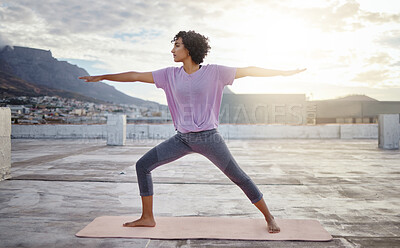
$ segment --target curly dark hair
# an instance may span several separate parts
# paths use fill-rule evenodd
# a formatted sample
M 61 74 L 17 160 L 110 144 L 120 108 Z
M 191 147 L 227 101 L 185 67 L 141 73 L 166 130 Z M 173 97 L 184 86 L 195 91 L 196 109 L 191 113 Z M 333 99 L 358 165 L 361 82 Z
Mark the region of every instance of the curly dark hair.
M 208 38 L 194 31 L 190 30 L 191 31 L 180 31 L 174 38 L 171 42 L 173 43 L 174 42 L 180 38 L 182 38 L 182 41 L 185 47 L 189 52 L 189 54 L 194 62 L 197 64 L 201 64 L 211 48 L 208 43 Z

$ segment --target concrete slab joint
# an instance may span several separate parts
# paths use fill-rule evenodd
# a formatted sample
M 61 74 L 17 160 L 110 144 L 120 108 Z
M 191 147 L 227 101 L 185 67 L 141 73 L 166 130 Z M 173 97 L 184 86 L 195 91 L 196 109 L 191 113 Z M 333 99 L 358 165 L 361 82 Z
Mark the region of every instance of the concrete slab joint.
M 108 115 L 107 118 L 107 145 L 114 146 L 121 146 L 125 145 L 126 141 L 126 115 Z
M 10 108 L 6 108 L 2 107 L 0 109 L 0 181 L 1 181 L 10 177 L 11 159 L 11 113 Z
M 378 142 L 379 148 L 386 149 L 399 149 L 400 133 L 400 124 L 399 120 L 400 114 L 382 114 L 384 115 L 379 115 L 379 135 Z

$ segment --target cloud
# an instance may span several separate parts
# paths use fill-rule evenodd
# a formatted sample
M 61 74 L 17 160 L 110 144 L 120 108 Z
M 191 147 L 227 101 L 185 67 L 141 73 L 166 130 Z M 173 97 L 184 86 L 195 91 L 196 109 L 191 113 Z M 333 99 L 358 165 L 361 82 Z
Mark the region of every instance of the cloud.
M 17 20 L 27 23 L 25 15 L 27 14 L 36 16 L 48 25 L 51 31 L 58 34 L 81 33 L 91 34 L 96 33 L 103 32 L 103 34 L 112 36 L 114 32 L 138 32 L 144 27 L 151 29 L 169 29 L 183 24 L 204 22 L 204 26 L 210 25 L 205 22 L 211 18 L 216 17 L 215 13 L 223 13 L 222 11 L 229 10 L 229 6 L 235 6 L 235 4 L 226 5 L 229 1 L 216 1 L 195 2 L 179 0 L 175 1 L 126 1 L 122 0 L 106 1 L 87 0 L 89 1 L 74 0 L 62 1 L 64 0 L 52 1 L 48 1 L 45 5 L 41 1 L 21 0 L 13 2 L 7 9 L 7 16 L 10 16 L 10 21 Z M 213 9 L 208 7 L 213 2 Z M 227 5 L 228 10 L 222 7 Z M 28 9 L 23 6 L 30 6 Z
M 338 1 L 325 7 L 311 8 L 305 8 L 301 9 L 297 8 L 293 8 L 289 10 L 291 13 L 295 14 L 300 17 L 308 23 L 308 25 L 326 32 L 336 31 L 334 32 L 351 31 L 363 27 L 363 25 L 356 19 L 360 12 L 360 4 L 354 1 L 349 1 L 341 5 Z
M 109 57 L 119 57 L 123 60 L 130 55 L 143 60 L 153 57 L 151 53 L 157 53 L 157 40 L 161 35 L 163 41 L 167 35 L 169 41 L 177 30 L 181 23 L 191 23 L 187 20 L 188 16 L 196 17 L 204 13 L 188 13 L 184 15 L 179 15 L 179 3 L 164 1 L 160 3 L 152 1 L 127 1 L 117 0 L 112 2 L 106 1 L 95 1 L 91 0 L 85 1 L 77 0 L 61 1 L 49 1 L 44 4 L 40 1 L 16 0 L 0 8 L 0 29 L 4 38 L 8 40 L 12 39 L 13 45 L 19 45 L 52 50 L 54 54 L 66 58 L 93 60 L 105 59 L 109 61 Z M 150 47 L 150 43 L 156 45 Z
M 399 49 L 400 47 L 400 30 L 391 30 L 393 31 L 388 31 L 383 34 L 379 40 L 378 38 L 378 43 L 379 43 L 383 45 L 397 49 Z
M 396 23 L 400 22 L 400 14 L 391 14 L 375 12 L 363 12 L 363 13 L 360 17 L 360 19 L 365 20 L 372 23 L 382 24 L 387 23 Z
M 0 33 L 0 50 L 4 48 L 4 47 L 8 45 L 12 46 L 12 44 L 10 40 L 9 40 Z
M 30 23 L 34 22 L 34 15 L 33 11 L 29 9 L 28 5 L 22 5 L 16 4 L 10 3 L 12 4 L 7 5 L 7 7 L 0 7 L 0 22 L 3 23 L 22 24 Z
M 386 53 L 382 52 L 382 53 L 377 54 L 366 59 L 366 62 L 369 64 L 375 64 L 390 65 L 392 60 L 391 56 L 390 56 Z
M 130 1 L 116 0 L 112 2 L 88 0 L 89 1 L 73 0 L 64 1 L 60 0 L 49 1 L 45 4 L 39 1 L 23 0 L 11 1 L 6 7 L 0 8 L 0 30 L 4 31 L 5 37 L 9 37 L 16 44 L 24 46 L 32 46 L 45 49 L 62 49 L 72 45 L 79 49 L 83 42 L 91 42 L 91 50 L 110 46 L 110 44 L 117 46 L 122 44 L 117 39 L 128 44 L 133 50 L 132 43 L 153 43 L 158 39 L 171 39 L 180 30 L 194 29 L 207 35 L 229 35 L 231 31 L 219 28 L 215 25 L 215 21 L 219 20 L 238 5 L 227 0 L 194 2 L 181 0 L 173 1 Z M 144 51 L 140 45 L 136 45 L 139 51 Z
M 5 10 L 8 22 L 33 23 L 28 21 L 35 18 L 46 24 L 50 31 L 58 34 L 83 33 L 90 34 L 102 32 L 105 34 L 121 30 L 136 30 L 139 28 L 150 24 L 155 27 L 165 27 L 170 24 L 171 18 L 167 19 L 161 17 L 168 14 L 170 8 L 169 4 L 158 4 L 151 1 L 147 2 L 138 2 L 115 0 L 112 3 L 107 1 L 95 1 L 91 0 L 87 1 L 74 0 L 64 1 L 49 1 L 44 4 L 40 1 L 20 0 L 11 3 Z
M 354 31 L 366 27 L 369 23 L 380 24 L 392 23 L 396 24 L 400 22 L 400 14 L 392 14 L 376 12 L 372 12 L 363 10 L 359 3 L 354 0 L 350 0 L 343 3 L 336 1 L 324 7 L 312 8 L 293 8 L 282 7 L 283 12 L 287 8 L 287 11 L 296 15 L 307 22 L 308 25 L 326 32 L 335 31 L 333 32 Z
M 384 81 L 390 79 L 389 70 L 369 70 L 371 71 L 362 72 L 356 75 L 352 80 L 352 81 L 363 82 L 367 83 L 371 86 L 380 85 L 384 83 Z

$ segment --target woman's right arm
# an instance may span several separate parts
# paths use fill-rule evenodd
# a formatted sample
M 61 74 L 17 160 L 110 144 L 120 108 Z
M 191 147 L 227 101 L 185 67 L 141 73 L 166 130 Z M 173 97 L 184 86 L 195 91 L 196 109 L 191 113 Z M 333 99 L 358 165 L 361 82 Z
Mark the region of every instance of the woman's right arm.
M 94 76 L 87 76 L 79 77 L 79 79 L 83 79 L 87 82 L 97 82 L 103 80 L 115 81 L 120 82 L 136 82 L 136 81 L 148 83 L 154 83 L 152 72 L 136 72 L 133 71 L 129 72 L 115 74 L 111 74 Z

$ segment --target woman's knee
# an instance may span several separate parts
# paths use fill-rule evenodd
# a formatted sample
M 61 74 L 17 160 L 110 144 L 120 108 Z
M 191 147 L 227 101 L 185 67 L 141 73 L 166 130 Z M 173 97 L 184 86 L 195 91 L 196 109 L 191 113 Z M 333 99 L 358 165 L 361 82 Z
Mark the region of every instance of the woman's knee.
M 136 171 L 139 175 L 139 173 L 143 173 L 145 170 L 146 164 L 142 156 L 142 158 L 139 159 L 136 163 Z
M 224 172 L 230 180 L 236 184 L 243 184 L 250 180 L 251 180 L 249 176 L 233 161 L 231 160 L 228 164 L 226 168 L 225 167 Z
M 157 153 L 155 149 L 152 149 L 140 158 L 136 163 L 136 172 L 138 173 L 142 173 L 146 174 L 150 172 L 152 167 L 155 163 L 157 163 L 158 158 L 157 157 Z

